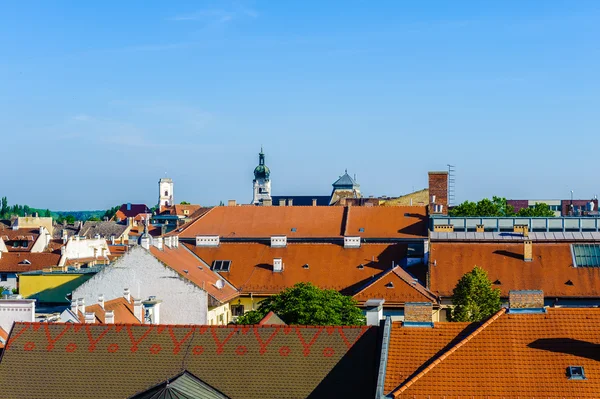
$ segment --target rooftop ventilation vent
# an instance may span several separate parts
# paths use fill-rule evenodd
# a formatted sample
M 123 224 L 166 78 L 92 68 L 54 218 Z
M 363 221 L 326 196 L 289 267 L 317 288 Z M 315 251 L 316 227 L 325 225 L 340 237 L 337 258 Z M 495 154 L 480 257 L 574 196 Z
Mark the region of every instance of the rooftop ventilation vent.
M 571 366 L 567 367 L 567 375 L 569 379 L 574 380 L 584 380 L 586 379 L 585 375 L 584 368 L 583 366 Z
M 309 269 L 309 267 L 308 262 L 307 264 L 305 264 L 301 267 L 305 269 Z
M 500 280 L 498 279 L 494 281 L 493 284 L 496 285 L 500 285 L 502 284 Z
M 364 269 L 364 265 L 363 264 L 359 264 L 357 268 L 361 270 Z
M 388 288 L 394 288 L 394 286 L 393 282 L 390 282 L 386 284 L 385 287 Z
M 570 280 L 566 281 L 565 284 L 569 286 L 573 286 L 575 284 Z

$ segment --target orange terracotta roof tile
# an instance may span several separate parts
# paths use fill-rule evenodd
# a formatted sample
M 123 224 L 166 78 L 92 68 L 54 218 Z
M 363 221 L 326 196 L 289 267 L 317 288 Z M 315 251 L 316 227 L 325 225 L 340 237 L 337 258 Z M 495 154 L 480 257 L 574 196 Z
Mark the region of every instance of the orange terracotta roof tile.
M 468 336 L 449 348 L 449 344 L 436 359 L 419 373 L 393 392 L 395 398 L 485 397 L 490 398 L 597 398 L 600 391 L 600 335 L 600 308 L 549 308 L 545 314 L 515 314 L 500 312 Z M 567 366 L 583 366 L 587 380 L 570 380 L 567 375 Z M 394 351 L 408 349 L 422 342 L 422 336 L 405 338 L 402 343 L 394 343 Z M 423 329 L 413 334 L 434 336 L 435 329 Z M 388 368 L 395 365 L 388 358 Z M 402 327 L 394 326 L 398 330 L 403 331 Z
M 105 323 L 105 311 L 114 311 L 114 324 L 141 324 L 143 323 L 134 316 L 133 299 L 129 302 L 123 297 L 119 297 L 108 301 L 105 301 L 104 308 L 97 304 L 86 306 L 85 311 L 94 313 L 98 323 Z M 85 322 L 85 316 L 79 312 L 78 315 L 81 322 Z
M 426 238 L 428 233 L 428 222 L 426 206 L 370 207 L 358 207 L 350 206 L 348 210 L 345 233 L 346 236 L 359 236 L 367 238 Z
M 5 344 L 8 338 L 8 334 L 1 326 L 0 328 L 0 349 L 4 348 L 5 346 Z
M 221 275 L 242 292 L 268 295 L 277 293 L 300 282 L 310 282 L 322 288 L 335 290 L 350 295 L 363 288 L 382 273 L 392 268 L 393 261 L 397 265 L 407 254 L 407 244 L 364 244 L 359 248 L 345 248 L 341 245 L 321 243 L 289 243 L 285 248 L 275 248 L 259 243 L 221 243 L 219 247 L 199 247 L 189 244 L 183 244 L 210 266 L 217 260 L 228 260 L 232 262 L 229 272 L 220 272 Z M 285 267 L 282 272 L 273 272 L 273 258 L 281 258 Z
M 219 206 L 212 209 L 185 227 L 178 235 L 183 238 L 192 238 L 198 235 L 218 235 L 222 237 L 235 238 L 269 237 L 275 235 L 285 235 L 289 237 L 341 237 L 344 207 L 298 207 L 292 206 L 288 207 L 238 206 Z
M 436 297 L 408 273 L 398 265 L 384 274 L 375 281 L 370 283 L 363 289 L 353 296 L 359 303 L 363 303 L 370 299 L 377 298 L 385 298 L 387 307 L 392 304 L 402 304 L 406 302 L 426 302 L 437 303 Z
M 59 250 L 58 253 L 52 252 L 42 252 L 38 253 L 26 252 L 14 252 L 2 253 L 0 256 L 0 272 L 13 272 L 15 273 L 41 270 L 46 267 L 57 266 L 61 257 Z
M 223 279 L 209 268 L 202 264 L 201 260 L 184 246 L 180 246 L 177 248 L 170 248 L 165 246 L 162 251 L 151 245 L 150 251 L 157 259 L 178 273 L 183 277 L 204 290 L 214 298 L 221 302 L 226 302 L 234 298 L 238 295 L 238 291 L 225 281 L 222 288 L 218 287 L 217 282 Z
M 570 245 L 566 243 L 533 243 L 533 259 L 530 263 L 523 260 L 524 247 L 523 243 L 462 243 L 432 242 L 430 250 L 430 290 L 442 296 L 449 297 L 458 280 L 467 272 L 478 266 L 486 270 L 491 281 L 501 283 L 494 286 L 499 288 L 503 296 L 508 296 L 508 291 L 538 289 L 543 290 L 546 297 L 600 297 L 600 268 L 590 267 L 573 267 Z

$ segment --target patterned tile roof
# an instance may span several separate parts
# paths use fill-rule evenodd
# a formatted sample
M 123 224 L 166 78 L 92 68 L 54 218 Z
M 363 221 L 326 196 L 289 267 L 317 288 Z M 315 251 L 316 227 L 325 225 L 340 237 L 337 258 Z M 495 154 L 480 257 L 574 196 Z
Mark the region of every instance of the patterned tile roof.
M 407 380 L 405 371 L 394 381 L 386 379 L 387 389 L 402 379 L 401 386 L 392 392 L 395 398 L 445 398 L 456 397 L 469 398 L 473 397 L 498 398 L 597 398 L 600 391 L 600 309 L 549 308 L 546 314 L 507 314 L 503 310 L 468 335 L 463 339 L 454 339 L 441 350 L 432 356 L 428 365 Z M 389 350 L 394 353 L 413 354 L 420 343 L 436 340 L 440 330 L 433 328 L 402 328 L 396 323 L 393 328 L 392 336 L 397 335 Z M 583 366 L 587 380 L 570 380 L 567 375 L 568 366 Z M 404 359 L 410 356 L 388 358 L 388 371 L 407 369 Z
M 81 324 L 15 323 L 0 366 L 0 381 L 11 381 L 3 385 L 2 395 L 12 398 L 96 398 L 100 391 L 103 398 L 126 398 L 150 388 L 168 379 L 187 371 L 228 397 L 249 399 L 324 397 L 365 398 L 374 396 L 376 383 L 378 327 L 232 326 L 113 325 Z
M 486 270 L 491 281 L 501 283 L 496 285 L 500 289 L 503 296 L 507 296 L 510 290 L 542 289 L 546 297 L 600 297 L 600 267 L 574 267 L 569 243 L 533 243 L 533 261 L 527 262 L 523 261 L 524 243 L 460 243 L 432 242 L 430 250 L 430 289 L 441 296 L 449 297 L 458 280 L 467 272 L 478 266 Z
M 353 294 L 367 285 L 382 273 L 392 268 L 393 263 L 398 264 L 407 254 L 407 244 L 364 244 L 359 248 L 345 248 L 337 244 L 301 243 L 289 243 L 283 248 L 276 248 L 258 243 L 222 243 L 217 247 L 199 247 L 189 244 L 184 244 L 207 264 L 212 266 L 215 260 L 231 260 L 230 272 L 219 272 L 226 279 L 242 293 L 267 294 L 277 293 L 300 282 L 310 282 L 322 288 L 333 289 L 348 294 Z M 285 267 L 282 272 L 273 272 L 273 258 L 281 258 Z M 398 284 L 398 289 L 414 291 L 405 284 Z

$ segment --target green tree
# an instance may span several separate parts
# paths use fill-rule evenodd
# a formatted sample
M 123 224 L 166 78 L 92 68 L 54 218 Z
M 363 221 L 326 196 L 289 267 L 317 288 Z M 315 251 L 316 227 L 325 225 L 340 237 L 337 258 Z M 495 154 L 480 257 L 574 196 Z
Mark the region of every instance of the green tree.
M 492 287 L 492 284 L 488 278 L 486 271 L 479 267 L 475 266 L 473 270 L 465 274 L 458 282 L 453 291 L 452 301 L 454 306 L 451 313 L 451 320 L 463 322 L 478 322 L 487 319 L 498 311 L 501 307 L 500 290 Z
M 476 203 L 468 201 L 466 201 L 458 205 L 449 210 L 449 216 L 460 217 L 506 217 L 515 216 L 514 208 L 508 204 L 506 198 L 502 197 L 493 196 L 492 199 L 484 198 Z
M 554 212 L 550 208 L 550 206 L 544 203 L 536 203 L 534 207 L 528 207 L 520 209 L 516 215 L 526 217 L 553 217 L 555 216 Z
M 44 217 L 51 217 L 51 211 L 48 209 L 47 208 L 44 214 Z
M 103 219 L 106 218 L 109 220 L 113 218 L 117 211 L 119 210 L 120 206 L 118 205 L 106 210 L 106 211 L 103 216 Z
M 362 325 L 366 322 L 361 310 L 357 306 L 357 302 L 351 297 L 345 296 L 334 290 L 327 290 L 321 289 L 310 283 L 297 283 L 296 285 L 266 299 L 261 302 L 257 310 L 249 312 L 237 319 L 238 324 L 256 324 L 270 311 L 274 312 L 288 324 L 295 325 Z
M 88 218 L 87 221 L 100 221 L 100 218 L 96 216 L 92 216 Z
M 3 217 L 7 217 L 10 211 L 10 207 L 8 206 L 7 197 L 5 196 L 1 198 L 0 216 Z
M 186 201 L 181 201 L 180 204 L 183 205 L 190 205 L 190 203 Z

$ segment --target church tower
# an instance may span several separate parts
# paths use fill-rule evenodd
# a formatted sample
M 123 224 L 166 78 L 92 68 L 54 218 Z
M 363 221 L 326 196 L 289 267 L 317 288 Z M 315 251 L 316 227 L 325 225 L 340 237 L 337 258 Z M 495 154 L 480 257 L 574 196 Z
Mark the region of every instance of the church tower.
M 159 181 L 159 203 L 158 201 L 159 208 L 159 212 L 163 207 L 172 206 L 174 202 L 173 191 L 173 182 L 171 178 L 161 178 Z
M 254 172 L 253 189 L 253 205 L 262 205 L 263 201 L 267 200 L 271 200 L 271 189 L 270 172 L 269 168 L 265 164 L 265 155 L 261 146 L 261 150 L 259 154 L 259 165 L 255 168 Z

